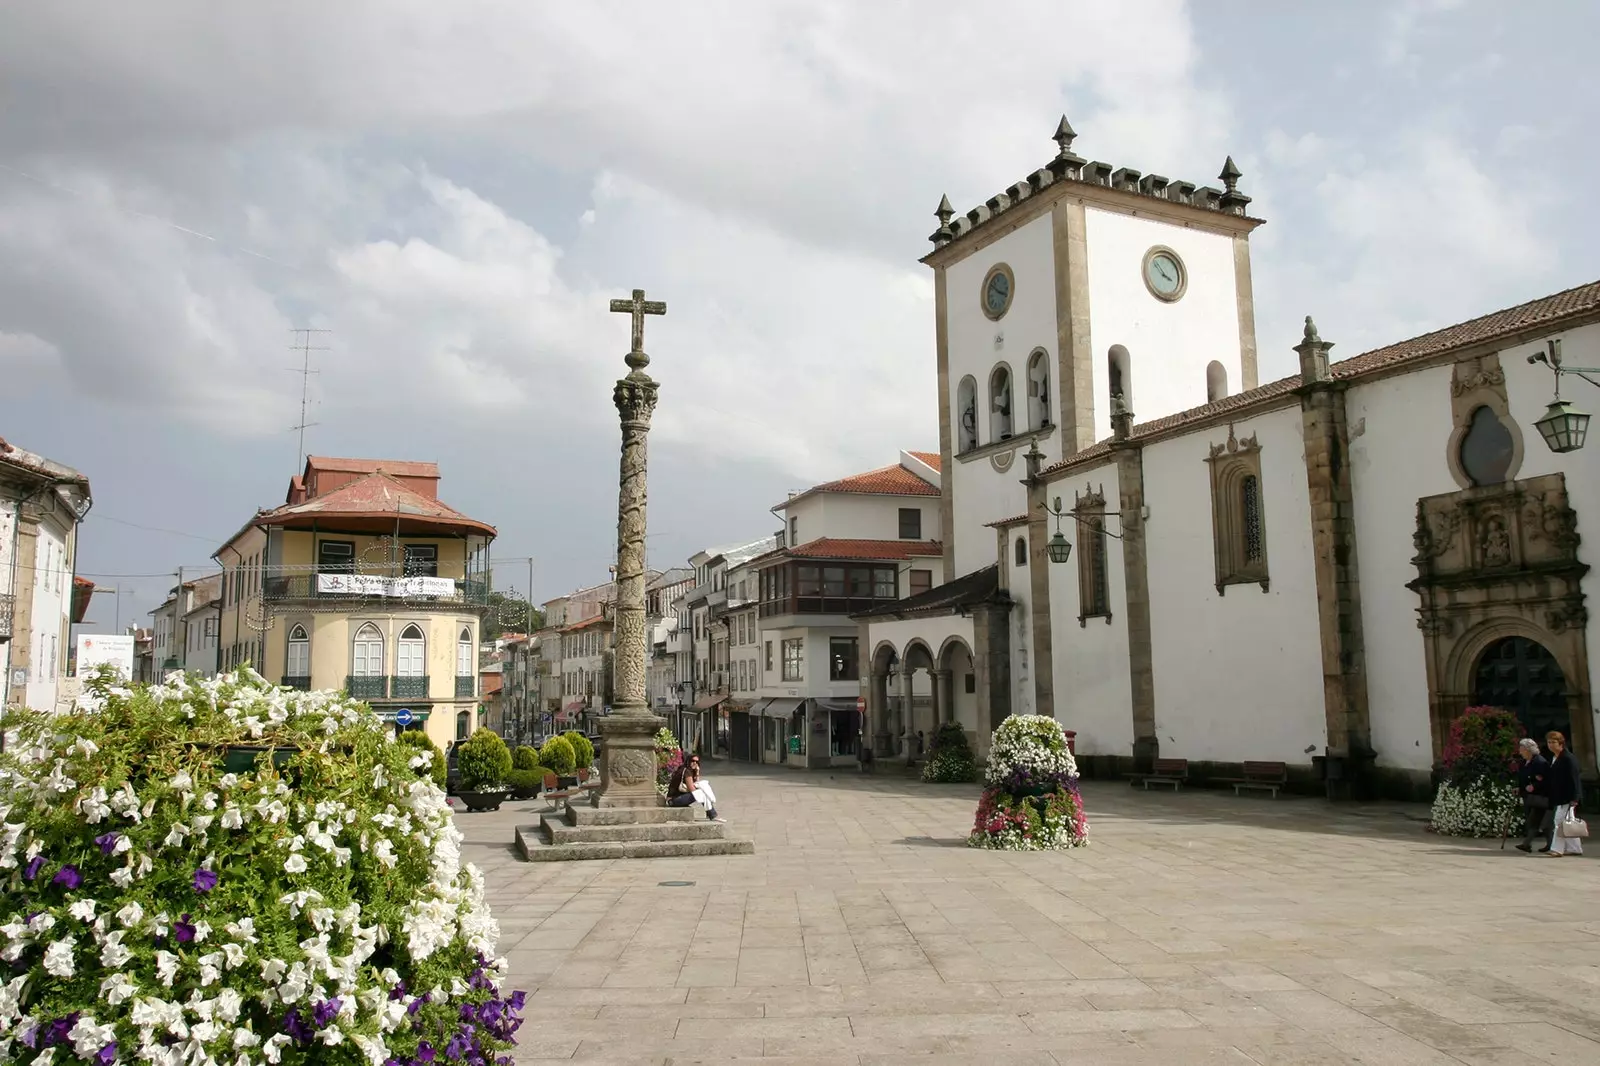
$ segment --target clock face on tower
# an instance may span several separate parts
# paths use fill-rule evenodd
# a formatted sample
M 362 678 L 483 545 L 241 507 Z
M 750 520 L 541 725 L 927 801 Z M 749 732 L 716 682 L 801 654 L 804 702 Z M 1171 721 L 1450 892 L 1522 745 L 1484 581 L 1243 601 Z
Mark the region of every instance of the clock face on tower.
M 1143 262 L 1143 279 L 1151 294 L 1163 301 L 1172 302 L 1181 298 L 1186 291 L 1187 281 L 1186 271 L 1183 262 L 1176 252 L 1163 246 L 1156 246 L 1146 252 Z
M 985 276 L 980 296 L 982 309 L 987 317 L 992 320 L 999 320 L 1008 311 L 1014 292 L 1014 277 L 1010 268 L 1002 263 L 991 268 Z

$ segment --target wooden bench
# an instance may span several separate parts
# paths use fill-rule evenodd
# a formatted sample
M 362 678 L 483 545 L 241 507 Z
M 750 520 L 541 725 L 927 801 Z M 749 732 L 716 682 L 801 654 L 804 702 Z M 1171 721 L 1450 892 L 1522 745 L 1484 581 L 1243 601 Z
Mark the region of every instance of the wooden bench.
M 592 791 L 600 788 L 602 782 L 597 775 L 592 775 L 589 767 L 577 770 L 578 786 L 578 791 Z
M 1275 799 L 1281 789 L 1287 785 L 1287 764 L 1282 762 L 1260 761 L 1245 761 L 1243 765 L 1243 777 L 1238 779 L 1229 779 L 1237 796 L 1245 789 L 1270 792 Z
M 1176 792 L 1188 781 L 1188 759 L 1165 759 L 1159 758 L 1154 761 L 1152 772 L 1127 774 L 1131 783 L 1141 783 L 1146 791 L 1151 783 L 1171 785 Z
M 546 772 L 543 779 L 543 797 L 550 805 L 551 811 L 559 810 L 559 802 L 578 794 L 579 788 L 560 789 L 558 775 L 553 772 Z

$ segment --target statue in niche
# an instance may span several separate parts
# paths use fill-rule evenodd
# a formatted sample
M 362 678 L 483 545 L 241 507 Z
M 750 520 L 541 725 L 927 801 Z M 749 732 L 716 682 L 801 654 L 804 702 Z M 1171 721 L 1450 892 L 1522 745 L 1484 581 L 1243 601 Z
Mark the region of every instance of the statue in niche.
M 1487 567 L 1501 567 L 1509 565 L 1511 558 L 1510 536 L 1500 515 L 1491 515 L 1486 522 L 1482 538 L 1482 553 L 1483 565 Z

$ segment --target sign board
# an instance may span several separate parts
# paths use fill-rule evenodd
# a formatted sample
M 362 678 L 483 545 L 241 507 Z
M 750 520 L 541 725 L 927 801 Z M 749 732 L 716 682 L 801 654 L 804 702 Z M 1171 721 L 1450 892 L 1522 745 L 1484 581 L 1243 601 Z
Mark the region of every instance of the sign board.
M 86 678 L 95 668 L 108 664 L 116 667 L 124 678 L 132 678 L 134 663 L 134 637 L 130 634 L 80 634 L 77 639 L 76 676 Z
M 415 719 L 411 709 L 402 708 L 395 712 L 394 720 L 397 725 L 403 727 L 409 726 Z
M 867 709 L 867 699 L 863 696 L 858 696 L 856 702 L 856 708 L 859 713 L 865 713 Z

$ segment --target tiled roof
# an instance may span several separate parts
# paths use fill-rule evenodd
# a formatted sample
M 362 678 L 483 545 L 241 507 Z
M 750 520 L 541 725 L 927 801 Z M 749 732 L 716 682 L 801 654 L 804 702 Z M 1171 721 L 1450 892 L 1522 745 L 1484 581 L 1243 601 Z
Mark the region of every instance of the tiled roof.
M 941 471 L 942 458 L 940 453 L 920 451 L 909 451 L 908 453 L 926 464 L 936 471 Z
M 1600 314 L 1600 281 L 1595 281 L 1332 363 L 1329 369 L 1334 380 L 1353 381 L 1458 349 L 1511 338 L 1526 331 L 1581 316 Z M 1268 409 L 1300 387 L 1302 378 L 1297 374 L 1197 407 L 1132 426 L 1129 440 L 1156 438 L 1190 424 L 1209 420 L 1232 413 L 1243 415 Z M 1091 464 L 1110 455 L 1110 440 L 1103 440 L 1045 469 L 1045 474 Z
M 989 528 L 1002 528 L 1024 523 L 1028 521 L 1028 515 L 1024 514 L 984 524 Z
M 359 478 L 333 491 L 296 504 L 288 504 L 258 514 L 252 525 L 289 525 L 301 520 L 334 518 L 398 518 L 445 526 L 468 527 L 494 536 L 495 528 L 471 518 L 435 499 L 423 496 L 402 484 L 388 473 L 373 473 Z
M 560 631 L 568 633 L 580 631 L 602 623 L 606 623 L 611 620 L 603 613 L 570 625 Z
M 782 549 L 771 554 L 799 558 L 851 560 L 900 560 L 923 557 L 936 557 L 943 554 L 943 546 L 941 541 L 903 541 L 860 539 L 819 538 L 789 549 Z
M 940 489 L 897 463 L 882 468 L 817 485 L 785 501 L 779 507 L 786 506 L 805 496 L 825 492 L 919 496 L 939 496 Z M 937 468 L 938 455 L 932 465 Z
M 0 462 L 44 477 L 79 483 L 88 486 L 87 478 L 77 470 L 39 455 L 18 447 L 0 437 Z
M 887 617 L 900 618 L 925 615 L 946 614 L 958 609 L 982 603 L 1010 603 L 1009 596 L 999 589 L 999 568 L 997 563 L 913 596 L 852 616 L 858 618 Z
M 377 459 L 307 456 L 306 460 L 308 467 L 319 471 L 367 474 L 382 472 L 398 477 L 439 478 L 439 469 L 437 463 Z

